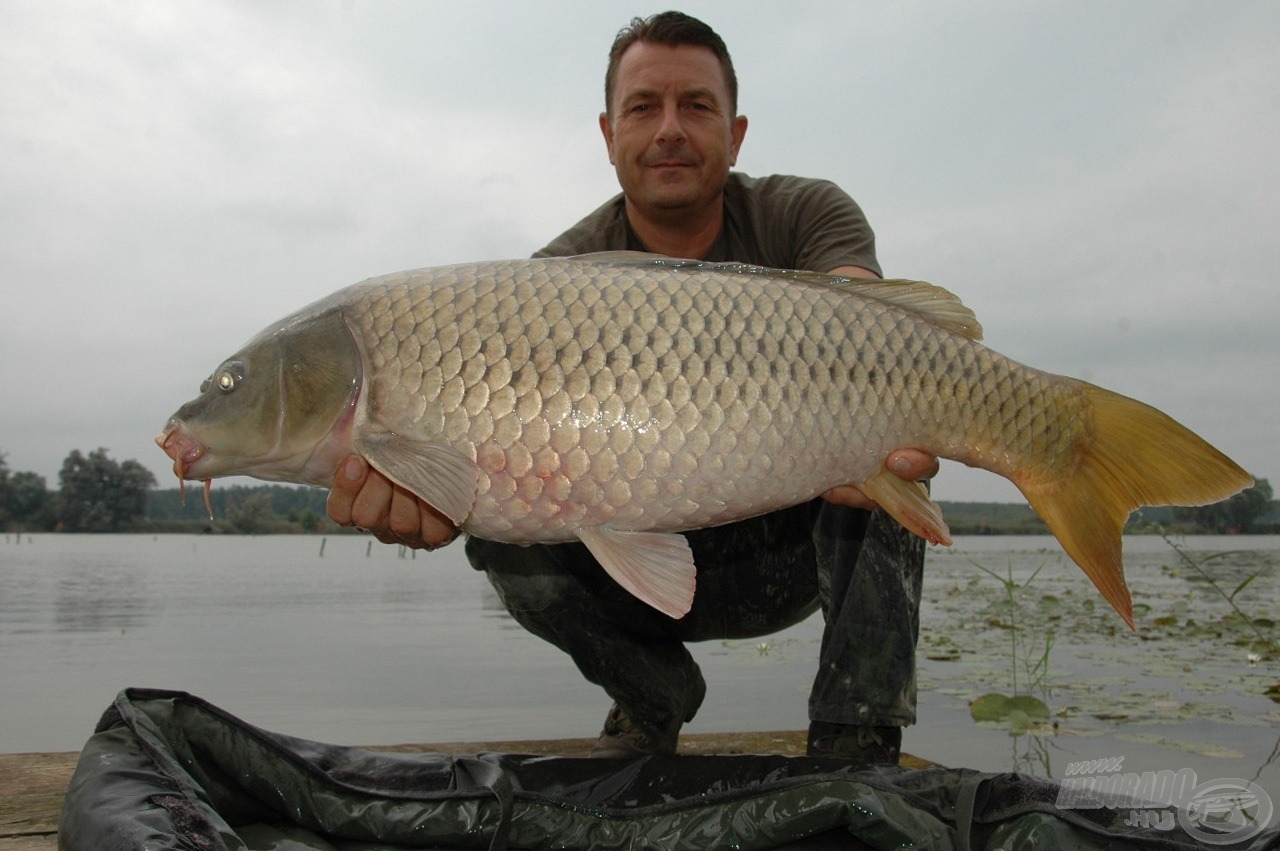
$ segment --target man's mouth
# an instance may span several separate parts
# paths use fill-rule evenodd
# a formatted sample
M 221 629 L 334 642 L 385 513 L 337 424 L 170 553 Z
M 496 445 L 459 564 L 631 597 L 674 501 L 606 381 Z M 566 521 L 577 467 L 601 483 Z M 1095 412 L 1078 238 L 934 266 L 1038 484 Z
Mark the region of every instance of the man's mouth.
M 683 157 L 674 157 L 667 156 L 662 158 L 642 159 L 640 164 L 646 167 L 656 169 L 681 168 L 691 168 L 696 166 L 696 162 L 689 158 Z

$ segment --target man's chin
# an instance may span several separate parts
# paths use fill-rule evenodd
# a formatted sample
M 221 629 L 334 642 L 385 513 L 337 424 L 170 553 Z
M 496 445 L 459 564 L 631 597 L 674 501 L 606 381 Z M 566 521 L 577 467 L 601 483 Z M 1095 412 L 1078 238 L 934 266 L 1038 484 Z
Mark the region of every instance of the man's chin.
M 647 193 L 648 204 L 652 209 L 670 212 L 677 212 L 695 209 L 704 200 L 696 187 L 677 187 L 670 186 L 657 188 Z
M 652 209 L 668 213 L 675 213 L 691 211 L 697 207 L 692 199 L 670 199 L 662 198 L 656 199 L 650 205 Z

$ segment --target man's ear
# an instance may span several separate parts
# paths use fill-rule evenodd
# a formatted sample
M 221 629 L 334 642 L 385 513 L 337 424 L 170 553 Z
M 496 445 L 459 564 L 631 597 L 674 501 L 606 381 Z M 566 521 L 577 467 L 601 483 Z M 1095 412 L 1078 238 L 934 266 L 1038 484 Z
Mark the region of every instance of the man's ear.
M 613 135 L 611 124 L 607 113 L 603 112 L 599 116 L 599 125 L 606 144 L 610 163 L 616 165 L 614 154 Z
M 739 115 L 732 120 L 730 131 L 730 155 L 729 166 L 736 165 L 737 156 L 747 130 L 748 122 L 747 116 Z

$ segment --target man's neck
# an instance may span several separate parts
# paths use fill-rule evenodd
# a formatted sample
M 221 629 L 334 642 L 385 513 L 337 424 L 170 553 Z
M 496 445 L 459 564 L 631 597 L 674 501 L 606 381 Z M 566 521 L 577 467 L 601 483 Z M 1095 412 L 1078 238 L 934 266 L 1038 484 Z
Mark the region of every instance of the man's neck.
M 629 224 L 646 249 L 652 252 L 676 258 L 701 259 L 710 251 L 721 231 L 724 217 L 723 198 L 711 210 L 700 214 L 683 217 L 676 214 L 659 219 L 639 214 L 628 200 L 626 206 Z

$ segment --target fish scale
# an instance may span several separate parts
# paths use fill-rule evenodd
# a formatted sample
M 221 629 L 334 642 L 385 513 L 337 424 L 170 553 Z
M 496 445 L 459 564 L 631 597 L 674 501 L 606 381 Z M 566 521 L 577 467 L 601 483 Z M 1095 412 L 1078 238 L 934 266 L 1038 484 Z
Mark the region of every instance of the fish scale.
M 1025 367 L 981 345 L 978 322 L 952 294 L 928 284 L 906 281 L 859 281 L 792 271 L 611 254 L 575 258 L 499 261 L 396 273 L 345 288 L 270 327 L 220 367 L 199 397 L 178 410 L 159 439 L 181 479 L 237 474 L 328 485 L 341 458 L 351 450 L 474 536 L 521 543 L 583 540 L 610 575 L 642 599 L 676 618 L 689 609 L 695 584 L 691 552 L 680 533 L 795 505 L 839 485 L 856 484 L 905 526 L 936 543 L 950 542 L 945 520 L 923 490 L 883 471 L 890 452 L 909 446 L 1010 477 L 1123 618 L 1133 624 L 1120 558 L 1120 531 L 1131 510 L 1143 504 L 1200 504 L 1226 498 L 1252 482 L 1231 460 L 1161 412 L 1093 385 Z

